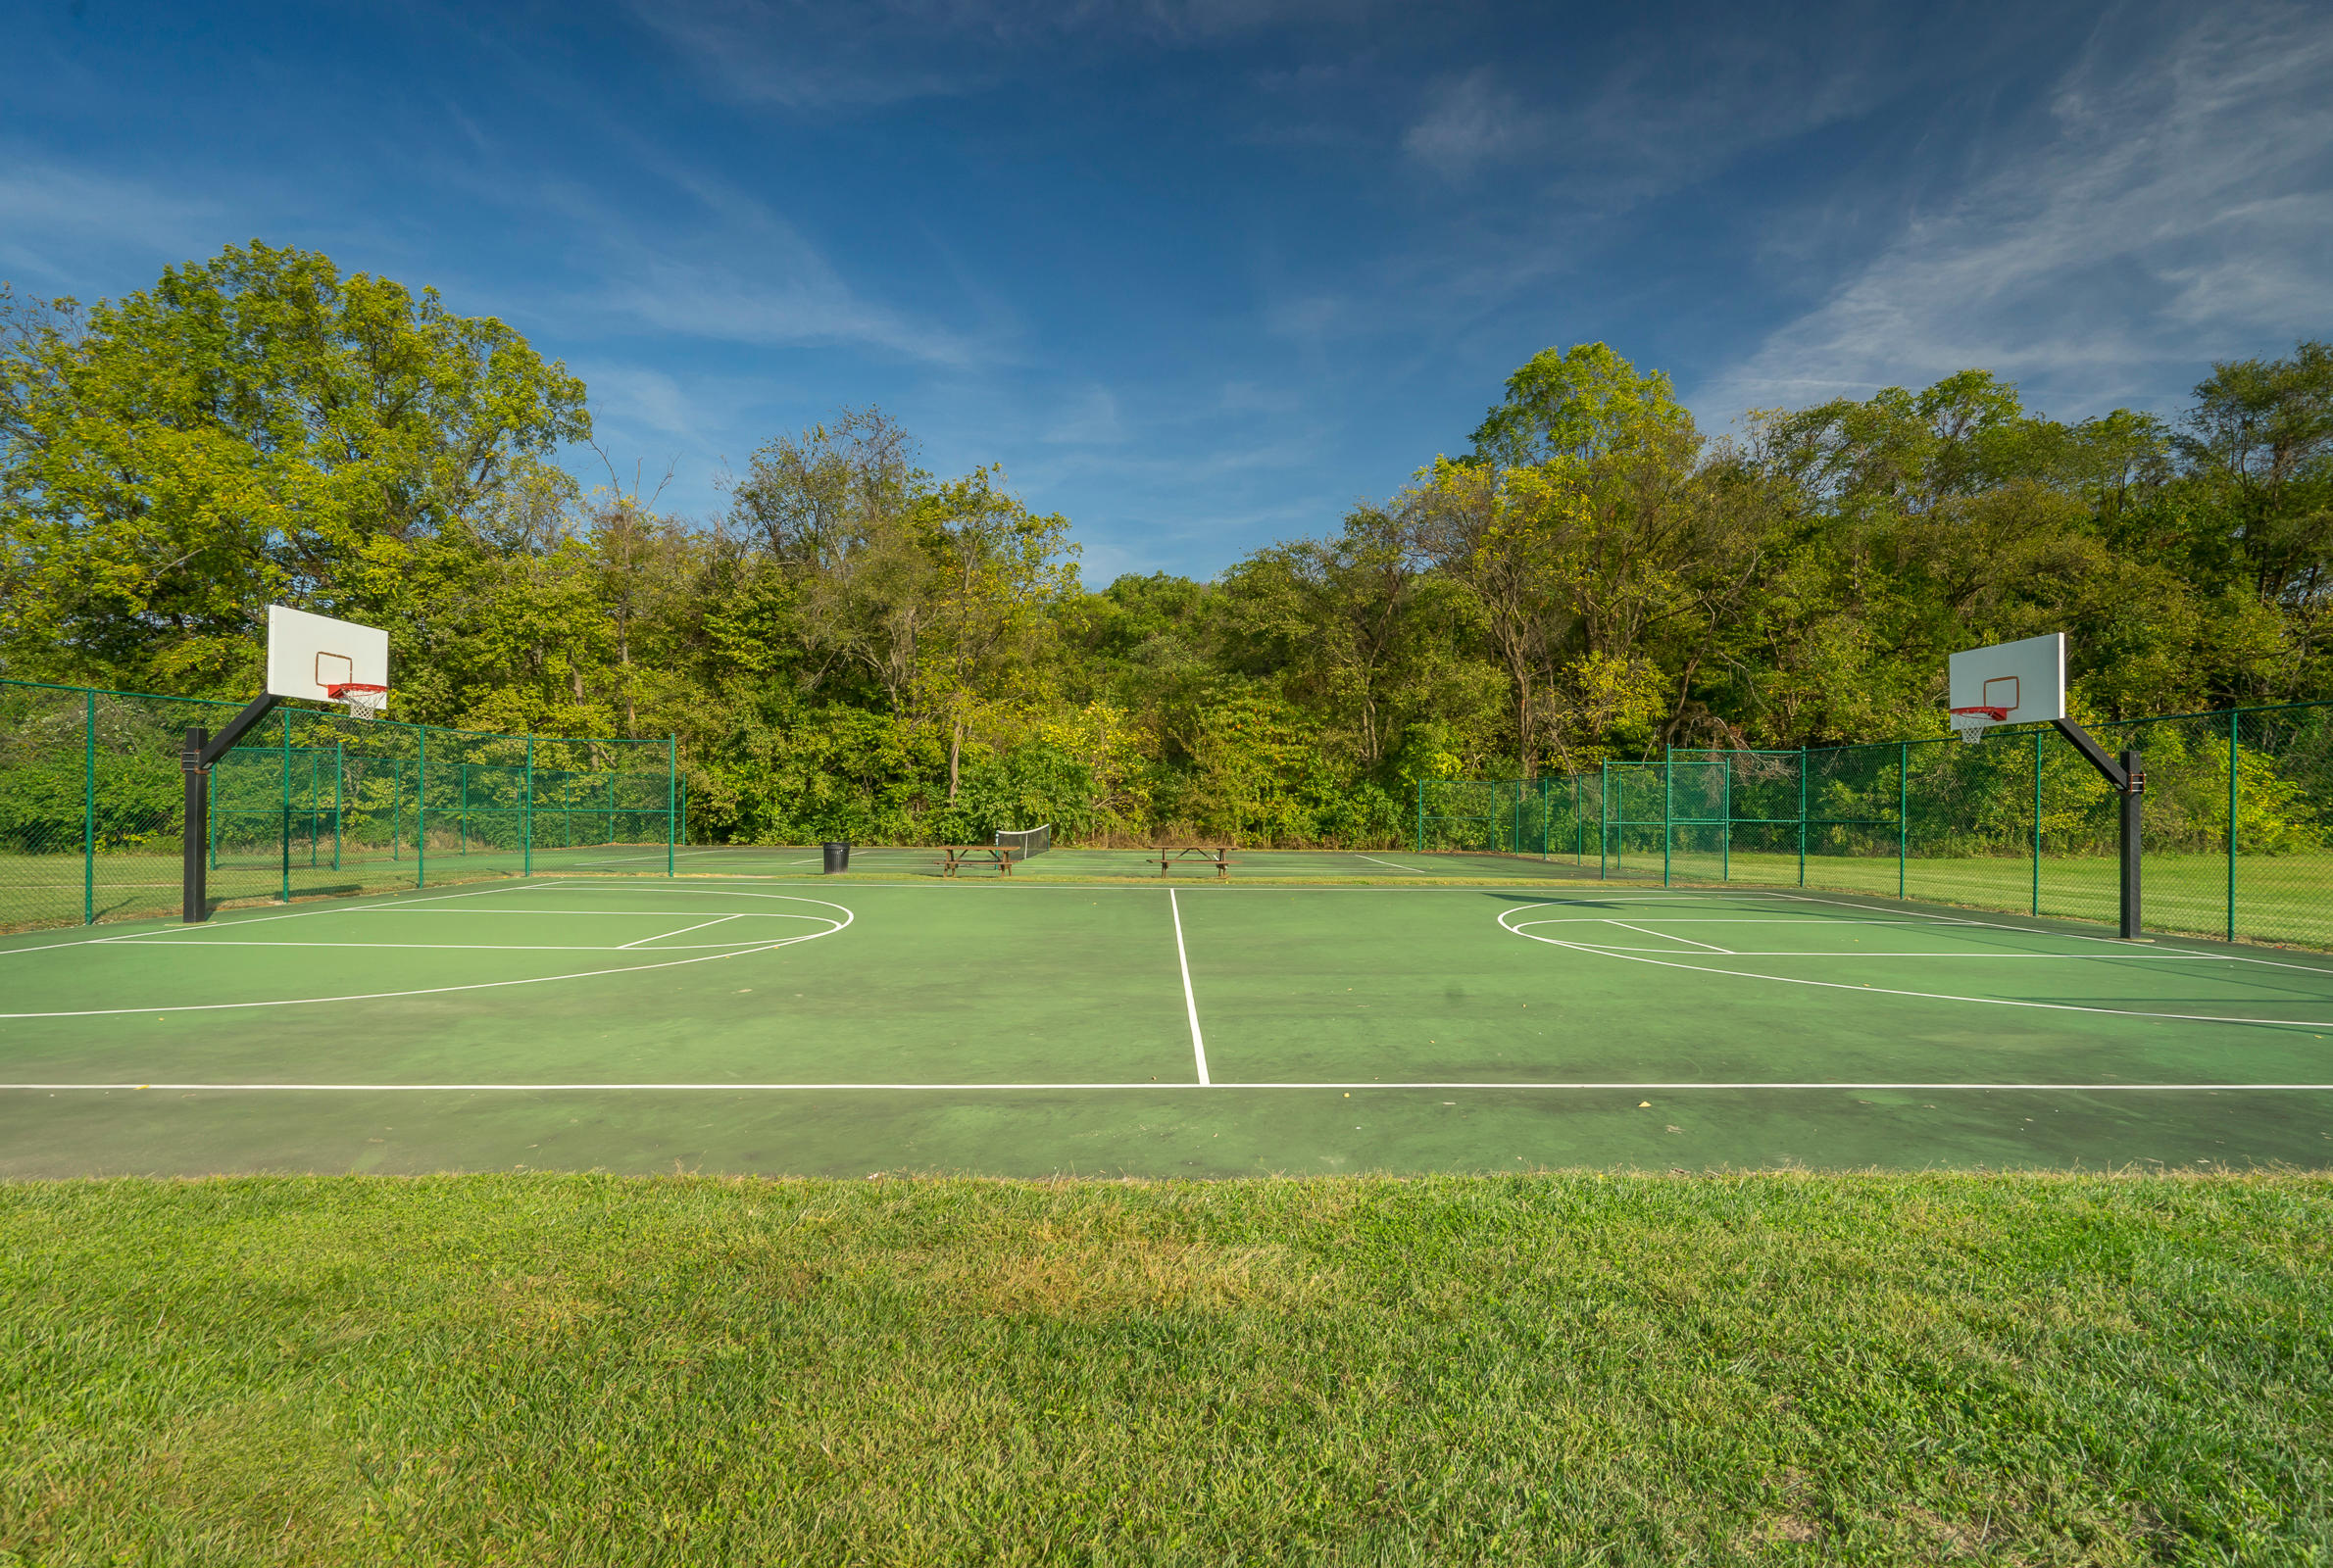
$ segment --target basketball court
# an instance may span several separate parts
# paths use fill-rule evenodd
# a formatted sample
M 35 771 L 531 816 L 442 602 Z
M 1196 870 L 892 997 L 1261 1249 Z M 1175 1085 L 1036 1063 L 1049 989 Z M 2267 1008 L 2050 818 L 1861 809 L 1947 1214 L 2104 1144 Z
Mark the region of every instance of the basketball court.
M 5 1174 L 464 1168 L 1148 1175 L 1564 1166 L 2323 1164 L 2333 1152 L 2333 960 L 2190 941 L 2124 942 L 2086 928 L 1829 895 L 1549 882 L 1533 886 L 1266 885 L 847 877 L 812 882 L 769 876 L 559 877 L 224 913 L 199 925 L 152 923 L 1 938 L 0 1118 Z

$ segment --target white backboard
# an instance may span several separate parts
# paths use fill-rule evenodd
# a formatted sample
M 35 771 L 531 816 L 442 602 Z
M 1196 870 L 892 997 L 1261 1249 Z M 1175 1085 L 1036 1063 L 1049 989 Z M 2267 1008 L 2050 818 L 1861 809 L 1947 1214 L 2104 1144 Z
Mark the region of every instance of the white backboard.
M 269 607 L 268 693 L 279 697 L 330 703 L 329 685 L 345 682 L 388 685 L 388 637 L 386 631 L 279 606 Z
M 2064 716 L 2065 636 L 2056 633 L 1950 655 L 1948 709 L 1998 708 L 2008 710 L 2000 722 L 2012 723 L 2055 720 Z M 1986 714 L 1954 714 L 1951 725 L 1956 729 L 1978 728 L 1996 721 Z

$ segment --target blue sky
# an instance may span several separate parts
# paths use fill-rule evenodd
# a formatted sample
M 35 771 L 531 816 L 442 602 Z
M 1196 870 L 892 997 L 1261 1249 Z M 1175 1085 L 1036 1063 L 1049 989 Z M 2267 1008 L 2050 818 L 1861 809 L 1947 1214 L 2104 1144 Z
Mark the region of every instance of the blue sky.
M 1509 372 L 1540 348 L 1596 338 L 1670 374 L 1709 431 L 1724 432 L 1747 408 L 1800 404 L 1986 366 L 2020 382 L 2033 405 L 2069 417 L 2127 404 L 2174 411 L 2212 359 L 2277 353 L 2333 331 L 2333 8 L 2322 4 L 1486 7 L 1162 0 L 1018 8 L 973 0 L 525 6 L 0 4 L 14 61 L 0 89 L 0 274 L 34 294 L 115 295 L 149 284 L 161 267 L 257 236 L 442 292 L 457 312 L 501 317 L 588 380 L 601 443 L 622 468 L 675 466 L 666 505 L 708 517 L 756 445 L 844 405 L 880 404 L 917 431 L 938 472 L 997 461 L 1027 500 L 1070 517 L 1093 584 L 1129 569 L 1212 573 L 1266 542 L 1332 529 L 1351 502 L 1390 492 L 1438 452 L 1460 450 Z

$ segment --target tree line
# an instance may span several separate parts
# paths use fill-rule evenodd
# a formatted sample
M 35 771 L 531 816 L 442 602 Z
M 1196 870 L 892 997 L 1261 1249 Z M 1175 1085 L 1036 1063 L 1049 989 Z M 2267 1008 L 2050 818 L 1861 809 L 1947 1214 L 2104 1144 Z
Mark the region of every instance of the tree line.
M 595 447 L 585 386 L 500 321 L 451 315 L 437 296 L 258 242 L 167 270 L 152 289 L 91 306 L 0 295 L 0 676 L 240 699 L 259 688 L 266 605 L 278 601 L 389 628 L 399 718 L 537 735 L 680 735 L 699 838 L 952 840 L 1045 820 L 1086 840 L 1181 833 L 1283 844 L 1390 842 L 1402 833 L 1417 779 L 1530 776 L 1682 746 L 1792 746 L 1941 734 L 1944 659 L 1953 649 L 2057 629 L 2071 634 L 2076 710 L 2095 718 L 2333 697 L 2333 345 L 2215 365 L 2176 419 L 2131 411 L 2065 422 L 2025 408 L 2013 384 L 1972 368 L 1926 387 L 1749 415 L 1735 438 L 1702 433 L 1664 377 L 1595 342 L 1530 357 L 1455 456 L 1424 450 L 1412 482 L 1309 536 L 1259 549 L 1207 582 L 1162 573 L 1085 586 L 1067 519 L 1029 508 L 994 465 L 953 477 L 928 472 L 912 434 L 878 409 L 848 410 L 757 449 L 714 517 L 675 516 L 637 475 L 585 489 L 558 460 Z

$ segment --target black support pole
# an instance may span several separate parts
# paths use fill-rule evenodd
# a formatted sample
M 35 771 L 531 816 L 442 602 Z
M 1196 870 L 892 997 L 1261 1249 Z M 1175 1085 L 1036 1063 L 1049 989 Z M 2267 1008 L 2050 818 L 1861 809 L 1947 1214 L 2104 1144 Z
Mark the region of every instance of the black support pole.
M 207 919 L 208 769 L 202 759 L 209 737 L 206 727 L 197 726 L 186 729 L 181 760 L 184 779 L 184 822 L 182 836 L 182 921 L 197 924 Z
M 2119 795 L 2119 837 L 2120 886 L 2118 933 L 2123 940 L 2140 940 L 2142 927 L 2142 811 L 2145 781 L 2138 750 L 2125 749 L 2118 760 L 2110 757 L 2081 724 L 2060 717 L 2054 725 L 2084 757 Z
M 215 738 L 202 726 L 187 729 L 181 761 L 185 779 L 181 918 L 184 923 L 200 923 L 208 919 L 207 877 L 209 835 L 208 810 L 208 783 L 211 766 L 275 707 L 278 699 L 266 694 L 243 708 Z

